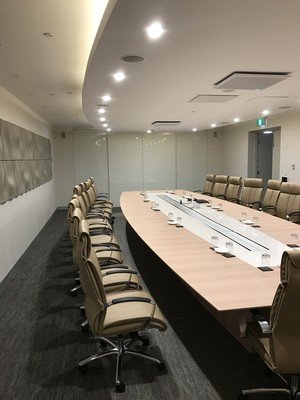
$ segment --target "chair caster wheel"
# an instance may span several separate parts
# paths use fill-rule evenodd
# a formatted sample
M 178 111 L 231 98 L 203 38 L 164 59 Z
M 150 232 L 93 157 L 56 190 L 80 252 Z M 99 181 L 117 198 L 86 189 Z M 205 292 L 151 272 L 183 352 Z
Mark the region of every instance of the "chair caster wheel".
M 142 344 L 145 346 L 149 346 L 150 343 L 149 338 L 141 338 Z
M 85 308 L 86 307 L 80 307 L 80 310 L 81 314 L 85 316 L 86 315 Z
M 89 326 L 88 322 L 84 322 L 81 324 L 81 328 L 82 332 L 88 332 L 89 328 Z
M 116 384 L 115 391 L 119 393 L 121 393 L 125 391 L 125 384 L 122 382 L 120 382 Z
M 88 370 L 88 366 L 86 365 L 81 365 L 80 367 L 79 365 L 79 370 L 81 374 L 86 374 Z
M 76 297 L 77 295 L 76 291 L 71 290 L 70 293 L 71 297 Z
M 159 371 L 161 371 L 165 370 L 165 365 L 162 361 L 161 363 L 157 364 L 157 369 L 158 367 Z

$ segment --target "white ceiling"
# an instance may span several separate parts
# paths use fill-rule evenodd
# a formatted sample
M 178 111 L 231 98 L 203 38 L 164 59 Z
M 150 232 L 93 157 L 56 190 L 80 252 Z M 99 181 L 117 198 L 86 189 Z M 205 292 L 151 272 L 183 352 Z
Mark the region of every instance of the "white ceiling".
M 269 109 L 271 114 L 286 111 L 285 107 L 300 108 L 300 0 L 114 0 L 109 3 L 114 7 L 102 34 L 97 37 L 86 75 L 85 71 L 95 32 L 95 27 L 102 14 L 93 7 L 104 5 L 107 0 L 53 0 L 49 1 L 31 0 L 0 0 L 0 84 L 53 126 L 81 128 L 92 126 L 105 130 L 99 121 L 98 105 L 103 103 L 101 96 L 108 93 L 113 97 L 106 109 L 107 122 L 113 131 L 135 131 L 142 132 L 152 128 L 152 122 L 158 120 L 178 120 L 182 122 L 178 126 L 154 129 L 173 131 L 189 131 L 193 128 L 208 129 L 212 123 L 222 126 L 233 123 L 233 118 L 239 117 L 241 121 L 259 118 L 263 109 Z M 215 83 L 235 71 L 262 72 L 289 72 L 292 77 L 262 90 L 236 90 L 229 92 L 215 88 Z M 151 41 L 146 37 L 145 28 L 151 23 L 158 20 L 163 24 L 165 32 L 160 40 Z M 201 102 L 189 102 L 199 95 L 230 95 L 235 97 L 225 102 L 205 100 Z M 144 61 L 139 63 L 127 63 L 120 59 L 125 55 L 138 55 L 144 57 Z M 127 76 L 123 82 L 115 83 L 111 74 L 122 69 Z M 44 38 L 43 32 L 50 32 L 55 35 L 51 38 Z

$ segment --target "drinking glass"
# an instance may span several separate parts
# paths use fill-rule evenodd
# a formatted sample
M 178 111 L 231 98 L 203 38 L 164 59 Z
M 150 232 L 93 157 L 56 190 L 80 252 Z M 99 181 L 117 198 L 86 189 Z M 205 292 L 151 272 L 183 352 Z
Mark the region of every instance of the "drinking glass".
M 168 220 L 173 221 L 173 212 L 169 212 L 168 215 Z
M 233 248 L 233 243 L 230 241 L 229 241 L 225 243 L 225 247 L 227 251 L 227 253 L 232 254 Z
M 218 236 L 214 235 L 212 236 L 211 237 L 211 244 L 213 248 L 219 247 L 218 246 Z
M 296 233 L 291 233 L 291 243 L 295 245 L 299 244 L 298 243 L 298 234 Z
M 241 214 L 241 220 L 244 221 L 247 219 L 247 214 L 244 210 Z
M 269 267 L 270 265 L 270 254 L 266 253 L 263 253 L 261 257 L 261 266 L 264 267 Z
M 177 220 L 176 221 L 178 226 L 181 226 L 182 224 L 182 217 L 177 217 Z

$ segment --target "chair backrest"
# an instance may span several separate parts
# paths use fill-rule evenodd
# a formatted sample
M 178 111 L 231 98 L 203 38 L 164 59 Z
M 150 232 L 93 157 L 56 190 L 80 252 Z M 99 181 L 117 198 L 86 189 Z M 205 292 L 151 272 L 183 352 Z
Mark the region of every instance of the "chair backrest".
M 75 185 L 73 189 L 73 194 L 80 195 L 81 195 L 82 191 L 82 187 L 79 185 Z
M 216 175 L 214 181 L 215 179 L 215 183 L 213 189 L 212 195 L 215 197 L 225 198 L 228 185 L 228 176 L 226 175 Z
M 282 182 L 281 186 L 281 190 L 278 198 L 276 210 L 276 215 L 281 218 L 286 219 L 287 215 L 293 212 L 300 211 L 300 183 L 286 182 Z M 293 221 L 300 221 L 299 216 L 298 219 L 293 219 Z
M 263 190 L 263 179 L 259 178 L 244 178 L 244 185 L 241 194 L 241 204 L 247 206 L 251 204 L 252 203 L 256 203 L 253 208 L 257 208 L 257 210 L 260 206 L 260 203 L 262 194 Z
M 215 182 L 215 174 L 207 174 L 206 177 L 203 187 L 203 194 L 212 195 Z
M 105 290 L 103 285 L 101 271 L 98 260 L 94 251 L 90 246 L 88 251 L 88 244 L 89 236 L 85 220 L 82 220 L 80 224 L 79 232 L 79 237 L 77 243 L 76 252 L 78 255 L 78 265 L 81 285 L 86 296 L 85 303 L 85 311 L 89 324 L 90 328 L 94 334 L 98 335 L 102 330 L 106 313 L 106 304 L 107 302 Z
M 226 192 L 226 199 L 230 201 L 237 200 L 239 200 L 242 188 L 242 177 L 236 176 L 229 176 L 228 180 L 228 184 Z
M 280 193 L 281 187 L 281 182 L 282 181 L 278 180 L 269 179 L 267 183 L 267 187 L 264 196 L 263 202 L 262 206 L 276 206 L 278 198 Z
M 299 316 L 300 300 L 300 252 L 296 250 L 292 251 L 285 251 L 282 256 L 281 265 L 281 281 L 275 294 L 270 315 L 270 326 L 271 330 L 270 347 L 271 356 L 278 372 L 284 374 L 300 374 L 300 348 L 299 344 L 300 338 L 300 320 Z
M 70 223 L 72 219 L 74 209 L 79 207 L 79 202 L 77 198 L 73 197 L 72 198 L 69 203 L 68 206 L 68 222 Z

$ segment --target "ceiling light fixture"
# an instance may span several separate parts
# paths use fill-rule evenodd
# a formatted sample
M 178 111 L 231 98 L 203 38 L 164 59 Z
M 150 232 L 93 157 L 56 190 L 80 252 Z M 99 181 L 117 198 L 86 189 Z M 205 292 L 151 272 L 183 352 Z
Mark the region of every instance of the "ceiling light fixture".
M 263 134 L 271 134 L 274 132 L 271 130 L 267 130 L 263 131 Z
M 101 114 L 104 114 L 106 112 L 104 108 L 101 108 L 97 111 Z
M 151 24 L 146 30 L 149 38 L 153 39 L 157 39 L 164 33 L 164 29 L 163 29 L 161 24 L 157 22 Z
M 241 120 L 237 117 L 233 119 L 234 124 L 235 123 L 237 123 Z
M 108 125 L 109 124 L 105 123 L 104 122 L 103 127 L 108 127 Z
M 105 122 L 106 120 L 106 118 L 105 117 L 101 117 L 100 120 L 100 122 Z
M 268 115 L 269 113 L 269 111 L 268 110 L 264 110 L 263 112 L 262 110 L 262 115 Z
M 103 101 L 105 102 L 109 102 L 111 100 L 111 96 L 109 95 L 104 95 L 102 98 Z
M 119 82 L 124 80 L 125 78 L 125 74 L 123 72 L 119 71 L 120 72 L 115 73 L 113 76 L 115 80 L 115 81 Z
M 212 126 L 210 127 L 215 128 L 216 126 L 216 124 L 214 123 L 210 125 Z
M 111 130 L 111 128 L 107 128 L 107 132 L 110 132 Z
M 192 131 L 195 132 L 197 131 L 197 128 L 193 128 Z

